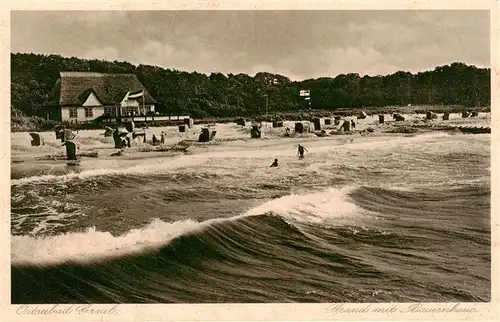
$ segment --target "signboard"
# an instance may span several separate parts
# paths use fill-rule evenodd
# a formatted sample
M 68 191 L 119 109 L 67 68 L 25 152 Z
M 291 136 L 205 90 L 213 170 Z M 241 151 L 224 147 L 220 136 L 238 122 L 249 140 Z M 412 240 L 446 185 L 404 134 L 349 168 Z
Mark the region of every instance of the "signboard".
M 310 90 L 300 90 L 300 96 L 310 96 Z

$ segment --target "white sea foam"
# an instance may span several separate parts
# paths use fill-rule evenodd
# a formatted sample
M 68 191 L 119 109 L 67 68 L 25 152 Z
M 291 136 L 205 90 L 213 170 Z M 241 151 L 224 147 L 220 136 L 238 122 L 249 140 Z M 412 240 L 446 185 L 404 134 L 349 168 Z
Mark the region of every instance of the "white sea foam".
M 333 218 L 342 218 L 355 216 L 358 209 L 356 205 L 348 201 L 346 195 L 353 188 L 349 187 L 341 190 L 333 189 L 305 195 L 291 195 L 269 201 L 242 214 L 231 218 L 217 218 L 199 222 L 189 219 L 168 223 L 157 218 L 143 228 L 133 229 L 123 235 L 115 236 L 108 232 L 97 231 L 94 227 L 89 228 L 84 232 L 74 232 L 53 236 L 42 237 L 24 236 L 12 236 L 11 255 L 12 264 L 52 264 L 70 261 L 75 262 L 89 262 L 107 258 L 142 252 L 147 249 L 154 249 L 167 244 L 175 238 L 184 234 L 197 231 L 216 222 L 235 220 L 243 217 L 260 215 L 271 212 L 281 216 L 285 219 L 290 219 L 312 223 L 320 223 Z
M 142 160 L 129 165 L 128 167 L 112 168 L 116 165 L 109 161 L 110 167 L 103 167 L 86 170 L 79 172 L 73 172 L 62 175 L 57 175 L 47 174 L 27 177 L 11 180 L 11 185 L 22 185 L 30 183 L 51 182 L 65 182 L 74 179 L 84 179 L 98 176 L 132 174 L 147 174 L 156 172 L 169 171 L 185 167 L 190 167 L 198 165 L 206 161 L 204 158 L 198 155 L 192 156 L 182 156 L 160 160 L 156 159 Z
M 348 193 L 356 187 L 345 187 L 341 189 L 330 188 L 324 191 L 300 195 L 293 194 L 272 200 L 254 208 L 248 211 L 245 215 L 257 215 L 270 212 L 281 216 L 286 219 L 291 219 L 302 222 L 311 223 L 323 223 L 331 219 L 351 218 L 358 215 L 360 209 L 354 203 L 349 200 Z
M 102 258 L 112 257 L 140 252 L 146 249 L 161 246 L 176 237 L 200 227 L 200 223 L 190 220 L 185 220 L 172 223 L 167 223 L 157 219 L 144 228 L 131 230 L 126 234 L 119 236 L 114 236 L 108 232 L 97 231 L 94 227 L 88 229 L 84 232 L 70 233 L 54 236 L 45 237 L 13 236 L 11 245 L 12 253 L 11 259 L 13 264 L 51 264 L 69 261 L 78 262 L 87 262 Z
M 46 233 L 50 232 L 57 227 L 65 226 L 78 221 L 78 217 L 85 216 L 84 209 L 81 205 L 72 204 L 67 202 L 63 202 L 55 200 L 51 200 L 47 202 L 40 200 L 40 204 L 32 207 L 33 214 L 25 214 L 27 213 L 16 214 L 14 209 L 11 218 L 11 225 L 17 229 L 21 229 L 23 224 L 28 221 L 37 222 L 30 232 L 31 235 L 35 235 L 41 233 Z

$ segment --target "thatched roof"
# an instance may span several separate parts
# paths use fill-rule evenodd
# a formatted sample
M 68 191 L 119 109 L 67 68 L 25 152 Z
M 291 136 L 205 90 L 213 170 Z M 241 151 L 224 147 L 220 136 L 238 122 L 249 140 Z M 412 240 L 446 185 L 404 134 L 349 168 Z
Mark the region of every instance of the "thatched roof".
M 127 92 L 136 92 L 144 89 L 144 98 L 146 104 L 156 104 L 157 102 L 144 87 L 135 74 L 116 74 L 85 72 L 60 72 L 60 78 L 55 85 L 51 97 L 46 105 L 82 105 L 86 100 L 92 91 L 103 105 L 113 105 L 121 102 L 124 98 Z M 142 104 L 142 98 L 138 99 Z

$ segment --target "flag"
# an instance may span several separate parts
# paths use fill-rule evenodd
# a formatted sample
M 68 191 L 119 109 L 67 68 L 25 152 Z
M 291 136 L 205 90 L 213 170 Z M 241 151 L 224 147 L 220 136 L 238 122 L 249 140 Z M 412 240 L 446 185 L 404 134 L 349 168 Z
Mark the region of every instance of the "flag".
M 310 96 L 310 90 L 300 90 L 300 96 Z
M 140 91 L 129 93 L 128 98 L 129 99 L 134 99 L 138 98 L 143 97 L 144 93 L 144 91 L 142 90 Z

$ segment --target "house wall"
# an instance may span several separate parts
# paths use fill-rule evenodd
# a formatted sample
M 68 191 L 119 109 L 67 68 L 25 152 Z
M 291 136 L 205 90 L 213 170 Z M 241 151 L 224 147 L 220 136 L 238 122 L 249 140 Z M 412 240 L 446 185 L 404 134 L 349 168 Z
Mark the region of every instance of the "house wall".
M 104 115 L 105 106 L 94 106 L 90 107 L 90 106 L 85 107 L 81 106 L 77 106 L 71 107 L 65 106 L 60 108 L 60 112 L 57 110 L 51 111 L 50 118 L 55 120 L 59 120 L 63 122 L 85 122 L 90 121 L 100 116 Z M 85 117 L 85 108 L 91 108 L 93 111 L 93 117 Z M 145 105 L 146 114 L 151 111 L 155 111 L 155 105 Z M 70 109 L 77 109 L 77 118 L 70 118 Z M 115 116 L 114 111 L 111 116 Z M 113 110 L 115 110 L 113 106 Z
M 153 105 L 147 105 L 147 104 L 143 106 L 138 100 L 125 100 L 121 102 L 121 115 L 125 115 L 127 110 L 129 110 L 131 106 L 132 107 L 140 114 L 146 114 L 151 112 L 155 112 L 155 106 Z
M 93 113 L 92 117 L 85 117 L 85 107 L 77 106 L 79 107 L 68 107 L 64 106 L 66 107 L 61 107 L 61 121 L 67 121 L 72 122 L 70 121 L 84 122 L 92 120 L 104 114 L 104 107 L 102 106 L 86 107 L 92 109 Z M 70 118 L 70 109 L 77 109 L 77 118 Z

